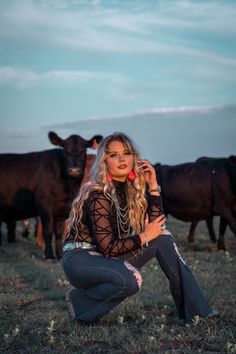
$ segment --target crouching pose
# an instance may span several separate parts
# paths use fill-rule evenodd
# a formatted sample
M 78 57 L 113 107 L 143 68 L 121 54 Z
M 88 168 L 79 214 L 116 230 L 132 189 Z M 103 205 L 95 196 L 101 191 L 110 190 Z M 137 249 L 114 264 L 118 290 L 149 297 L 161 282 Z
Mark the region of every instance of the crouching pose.
M 131 139 L 123 133 L 114 133 L 103 140 L 100 144 L 91 178 L 81 189 L 73 203 L 68 223 L 68 233 L 64 246 L 63 265 L 66 276 L 74 288 L 67 293 L 66 298 L 71 315 L 73 319 L 86 322 L 97 321 L 126 298 L 134 294 L 141 288 L 142 280 L 139 269 L 155 256 L 161 268 L 169 281 L 170 290 L 176 306 L 179 318 L 189 323 L 197 315 L 204 318 L 214 317 L 216 313 L 209 305 L 192 273 L 183 260 L 179 253 L 173 237 L 166 227 L 159 187 L 157 182 L 155 170 L 149 162 L 141 159 Z

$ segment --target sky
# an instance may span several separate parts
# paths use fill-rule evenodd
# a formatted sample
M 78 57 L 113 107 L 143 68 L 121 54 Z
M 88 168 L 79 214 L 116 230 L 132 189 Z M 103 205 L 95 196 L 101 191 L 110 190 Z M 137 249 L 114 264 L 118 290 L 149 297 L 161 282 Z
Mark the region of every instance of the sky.
M 65 139 L 71 134 L 78 134 L 89 140 L 94 134 L 108 135 L 114 131 L 123 131 L 131 135 L 141 152 L 142 156 L 151 160 L 171 164 L 193 160 L 201 155 L 226 156 L 236 153 L 236 0 L 193 0 L 189 1 L 167 0 L 105 0 L 101 1 L 63 0 L 0 0 L 0 153 L 14 152 L 21 153 L 53 148 L 47 137 L 48 130 L 53 130 Z

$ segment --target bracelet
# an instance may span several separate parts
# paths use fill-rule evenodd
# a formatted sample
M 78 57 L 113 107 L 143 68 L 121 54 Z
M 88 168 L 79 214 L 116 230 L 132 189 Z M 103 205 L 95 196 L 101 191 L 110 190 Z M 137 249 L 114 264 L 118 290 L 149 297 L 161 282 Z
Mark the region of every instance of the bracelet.
M 155 189 L 148 189 L 149 193 L 154 192 L 159 192 L 160 194 L 161 190 L 161 186 L 159 184 L 158 187 Z
M 145 232 L 143 232 L 145 239 L 145 246 L 148 247 L 148 240 L 147 236 Z

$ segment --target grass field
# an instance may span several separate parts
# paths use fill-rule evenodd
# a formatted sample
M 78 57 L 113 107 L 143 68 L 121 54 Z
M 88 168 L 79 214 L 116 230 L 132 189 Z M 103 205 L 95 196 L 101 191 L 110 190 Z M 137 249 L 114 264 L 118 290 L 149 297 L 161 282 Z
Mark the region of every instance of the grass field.
M 212 306 L 219 311 L 220 317 L 213 321 L 200 320 L 196 318 L 193 324 L 184 326 L 178 323 L 175 310 L 168 287 L 168 282 L 154 259 L 142 269 L 143 281 L 143 288 L 138 294 L 126 300 L 109 314 L 103 318 L 99 324 L 86 326 L 71 321 L 67 309 L 65 301 L 65 293 L 69 285 L 63 274 L 61 263 L 53 264 L 45 264 L 42 260 L 42 251 L 37 248 L 33 236 L 26 240 L 18 235 L 16 244 L 8 244 L 5 236 L 0 250 L 1 261 L 1 278 L 0 283 L 1 289 L 0 302 L 1 306 L 0 353 L 61 353 L 65 354 L 80 353 L 130 353 L 134 354 L 157 353 L 236 353 L 236 237 L 228 230 L 225 237 L 227 250 L 218 252 L 211 243 L 204 222 L 200 223 L 197 230 L 194 244 L 188 244 L 186 240 L 189 224 L 170 218 L 168 222 L 169 228 L 176 237 L 181 254 L 196 276 L 203 290 Z M 219 223 L 216 218 L 215 227 Z

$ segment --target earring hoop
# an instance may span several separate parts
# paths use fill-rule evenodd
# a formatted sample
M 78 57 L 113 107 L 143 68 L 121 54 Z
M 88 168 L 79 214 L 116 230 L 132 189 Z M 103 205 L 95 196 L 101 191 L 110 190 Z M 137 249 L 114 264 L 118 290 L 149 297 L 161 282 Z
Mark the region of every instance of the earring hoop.
M 135 171 L 133 170 L 129 172 L 131 173 L 128 174 L 128 178 L 130 181 L 134 181 L 136 178 L 137 177 Z

